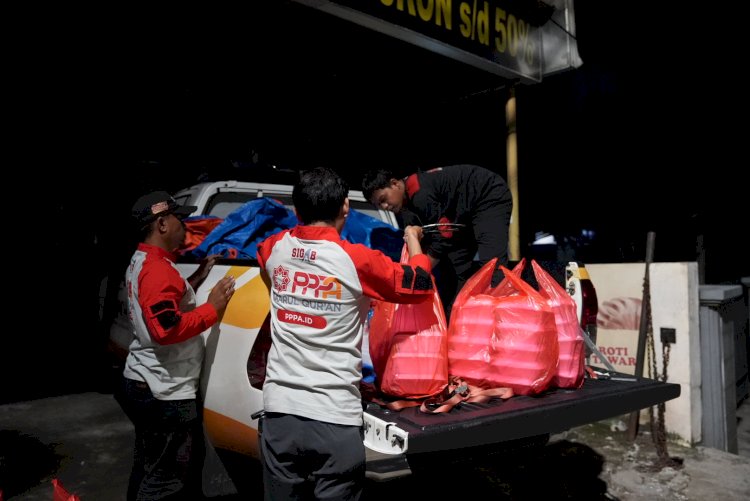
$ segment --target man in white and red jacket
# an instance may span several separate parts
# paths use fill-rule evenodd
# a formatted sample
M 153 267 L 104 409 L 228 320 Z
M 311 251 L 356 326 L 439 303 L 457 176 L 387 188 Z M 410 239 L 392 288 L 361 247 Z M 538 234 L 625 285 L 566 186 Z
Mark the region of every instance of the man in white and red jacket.
M 430 260 L 421 250 L 422 227 L 410 226 L 403 231 L 410 258 L 409 265 L 398 264 L 382 253 L 341 239 L 340 235 L 349 211 L 348 186 L 333 170 L 317 168 L 303 174 L 293 191 L 293 202 L 300 225 L 269 237 L 258 246 L 258 261 L 271 283 L 271 320 L 272 344 L 268 357 L 263 393 L 265 414 L 262 419 L 261 450 L 264 466 L 265 499 L 358 499 L 362 490 L 365 471 L 365 452 L 362 440 L 363 411 L 359 386 L 362 375 L 362 351 L 363 329 L 372 298 L 391 302 L 414 303 L 431 300 L 433 295 Z
M 165 191 L 156 191 L 140 197 L 133 206 L 132 214 L 142 232 L 143 240 L 133 254 L 126 274 L 129 316 L 133 331 L 123 374 L 123 385 L 115 396 L 135 426 L 135 453 L 127 494 L 127 500 L 194 499 L 201 497 L 200 480 L 202 461 L 202 426 L 197 401 L 197 390 L 204 354 L 204 343 L 200 334 L 218 321 L 234 291 L 234 280 L 230 277 L 222 278 L 208 295 L 207 302 L 197 307 L 194 289 L 205 279 L 217 256 L 209 256 L 189 279 L 183 278 L 175 266 L 176 251 L 185 240 L 185 229 L 182 219 L 194 211 L 197 207 L 180 205 Z

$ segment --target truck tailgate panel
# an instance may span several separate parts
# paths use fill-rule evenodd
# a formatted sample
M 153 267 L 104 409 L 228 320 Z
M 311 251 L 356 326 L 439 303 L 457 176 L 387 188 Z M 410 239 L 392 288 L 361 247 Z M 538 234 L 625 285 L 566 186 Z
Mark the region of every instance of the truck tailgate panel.
M 637 378 L 623 374 L 613 374 L 627 380 L 602 379 L 598 380 L 586 379 L 582 388 L 574 390 L 556 389 L 534 397 L 516 395 L 508 400 L 495 399 L 486 403 L 463 403 L 447 413 L 427 414 L 414 407 L 395 412 L 374 403 L 368 404 L 367 412 L 385 421 L 392 422 L 409 434 L 408 453 L 420 453 L 489 444 L 550 433 L 558 433 L 574 427 L 630 413 L 680 396 L 680 385 L 671 383 L 663 383 L 645 378 Z

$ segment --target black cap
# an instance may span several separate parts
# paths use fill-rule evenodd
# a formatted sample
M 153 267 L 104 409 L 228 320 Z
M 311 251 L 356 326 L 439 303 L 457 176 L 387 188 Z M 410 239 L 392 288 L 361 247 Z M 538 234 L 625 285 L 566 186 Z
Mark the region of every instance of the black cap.
M 155 191 L 139 198 L 132 207 L 132 216 L 140 223 L 145 225 L 151 223 L 159 217 L 170 213 L 179 216 L 184 217 L 189 215 L 195 211 L 198 207 L 178 204 L 170 194 L 164 191 Z

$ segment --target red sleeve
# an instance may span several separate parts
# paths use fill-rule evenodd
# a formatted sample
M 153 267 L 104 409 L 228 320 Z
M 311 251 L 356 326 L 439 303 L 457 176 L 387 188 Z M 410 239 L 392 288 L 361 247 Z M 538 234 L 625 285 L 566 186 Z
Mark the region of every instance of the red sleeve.
M 411 258 L 409 264 L 402 264 L 396 263 L 383 253 L 360 244 L 345 245 L 345 249 L 354 262 L 362 285 L 364 294 L 375 299 L 398 303 L 417 303 L 432 299 L 434 292 L 434 288 L 429 257 L 423 253 Z
M 142 310 L 145 323 L 153 340 L 162 345 L 178 343 L 189 339 L 203 332 L 217 322 L 218 318 L 217 312 L 211 304 L 207 303 L 200 306 L 189 312 L 181 312 L 179 305 L 186 291 L 185 282 L 177 270 L 168 263 L 162 260 L 156 260 L 143 268 L 139 277 L 139 303 Z

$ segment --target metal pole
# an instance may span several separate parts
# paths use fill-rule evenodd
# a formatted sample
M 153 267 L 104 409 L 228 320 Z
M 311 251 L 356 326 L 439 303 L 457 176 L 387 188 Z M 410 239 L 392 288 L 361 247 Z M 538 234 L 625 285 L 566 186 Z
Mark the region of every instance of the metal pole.
M 649 266 L 653 261 L 655 238 L 655 232 L 648 232 L 647 239 L 645 268 L 644 281 L 644 287 L 642 295 L 642 303 L 640 319 L 635 371 L 634 375 L 639 378 L 643 376 L 643 367 L 644 363 L 646 342 L 649 329 L 650 291 Z M 640 411 L 633 411 L 630 416 L 628 431 L 629 438 L 632 442 L 636 438 L 638 431 Z
M 519 261 L 521 258 L 519 232 L 519 211 L 518 178 L 517 140 L 516 125 L 516 107 L 515 88 L 512 84 L 509 88 L 509 96 L 505 106 L 507 131 L 506 146 L 507 180 L 513 199 L 513 204 L 509 229 L 509 261 Z

